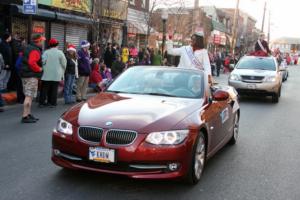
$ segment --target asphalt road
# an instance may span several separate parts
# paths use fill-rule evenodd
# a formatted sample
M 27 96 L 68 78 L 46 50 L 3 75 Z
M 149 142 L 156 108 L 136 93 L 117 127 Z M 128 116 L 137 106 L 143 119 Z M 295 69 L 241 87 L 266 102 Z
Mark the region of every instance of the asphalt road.
M 60 115 L 68 106 L 60 105 L 56 108 L 41 108 L 34 107 L 34 114 L 41 119 L 37 124 L 20 124 L 20 117 L 22 109 L 21 104 L 7 108 L 5 112 L 0 114 L 0 200 L 7 200 L 35 199 L 52 200 L 113 199 L 128 199 L 132 200 L 143 199 L 165 199 L 179 199 L 186 200 L 190 199 L 217 200 L 296 200 L 300 200 L 300 135 L 299 122 L 300 104 L 300 66 L 291 66 L 288 81 L 283 84 L 282 95 L 278 104 L 271 103 L 271 99 L 242 98 L 241 105 L 240 138 L 235 146 L 226 146 L 208 162 L 200 183 L 193 187 L 177 181 L 148 181 L 134 180 L 119 176 L 99 174 L 87 172 L 71 172 L 55 166 L 50 160 L 51 138 L 51 131 Z M 226 83 L 226 76 L 222 75 L 217 81 Z

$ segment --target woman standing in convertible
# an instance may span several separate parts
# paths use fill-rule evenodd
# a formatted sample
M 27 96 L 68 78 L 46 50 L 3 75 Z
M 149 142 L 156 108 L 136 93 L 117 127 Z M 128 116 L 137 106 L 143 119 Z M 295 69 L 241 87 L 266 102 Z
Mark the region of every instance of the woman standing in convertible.
M 203 32 L 197 32 L 192 35 L 191 40 L 191 45 L 185 46 L 183 46 L 179 48 L 173 48 L 173 42 L 169 40 L 167 43 L 167 51 L 169 55 L 180 56 L 180 59 L 178 67 L 181 68 L 187 68 L 203 70 L 205 74 L 205 81 L 209 83 L 210 86 L 212 83 L 211 71 L 211 67 L 209 59 L 208 52 L 204 47 L 204 36 Z

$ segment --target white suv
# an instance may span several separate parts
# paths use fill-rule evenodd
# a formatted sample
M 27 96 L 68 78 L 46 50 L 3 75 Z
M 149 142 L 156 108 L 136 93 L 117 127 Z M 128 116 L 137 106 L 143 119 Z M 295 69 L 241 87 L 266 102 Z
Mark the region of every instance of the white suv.
M 258 95 L 271 96 L 273 102 L 277 103 L 281 94 L 282 77 L 279 66 L 275 58 L 273 57 L 246 56 L 243 56 L 237 64 L 234 69 L 231 73 L 229 77 L 228 84 L 236 89 L 239 95 Z

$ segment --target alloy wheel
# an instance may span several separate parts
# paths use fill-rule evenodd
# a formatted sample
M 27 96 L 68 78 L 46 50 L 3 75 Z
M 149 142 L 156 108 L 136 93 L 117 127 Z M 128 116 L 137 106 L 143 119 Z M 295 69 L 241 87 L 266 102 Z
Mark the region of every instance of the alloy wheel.
M 194 169 L 195 177 L 199 180 L 201 176 L 204 167 L 205 157 L 205 141 L 202 135 L 202 133 L 199 138 L 198 143 L 196 149 L 195 156 Z
M 237 113 L 236 113 L 234 125 L 233 134 L 234 139 L 237 140 L 238 136 L 239 128 L 239 117 Z

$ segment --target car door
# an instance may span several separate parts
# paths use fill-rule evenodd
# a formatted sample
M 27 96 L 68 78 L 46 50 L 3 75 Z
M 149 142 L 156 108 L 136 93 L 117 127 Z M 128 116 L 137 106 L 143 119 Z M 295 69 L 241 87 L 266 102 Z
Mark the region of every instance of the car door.
M 202 115 L 202 119 L 207 123 L 209 130 L 211 140 L 209 142 L 210 149 L 214 149 L 221 139 L 222 137 L 220 134 L 220 130 L 222 127 L 219 113 L 221 112 L 222 108 L 222 107 L 219 102 L 215 101 L 211 102 L 213 103 L 208 104 L 204 111 Z
M 211 135 L 210 145 L 210 149 L 213 149 L 217 147 L 225 138 L 232 128 L 231 123 L 232 125 L 232 107 L 228 101 L 229 100 L 224 100 L 226 101 L 214 101 L 209 105 L 208 105 L 203 114 L 203 118 L 207 123 L 208 124 Z

